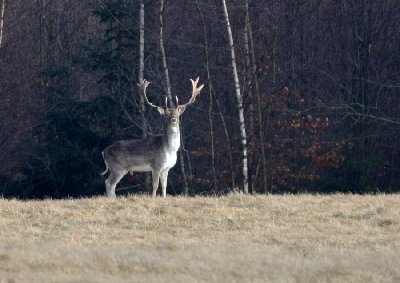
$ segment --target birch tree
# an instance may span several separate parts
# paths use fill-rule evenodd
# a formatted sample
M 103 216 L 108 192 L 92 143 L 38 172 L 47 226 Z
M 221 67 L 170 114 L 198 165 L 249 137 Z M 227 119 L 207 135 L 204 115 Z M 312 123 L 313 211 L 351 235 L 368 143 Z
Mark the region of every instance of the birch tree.
M 139 76 L 138 81 L 140 85 L 143 82 L 144 78 L 144 18 L 145 14 L 144 5 L 144 0 L 140 0 L 139 19 Z M 142 138 L 146 138 L 147 137 L 147 133 L 148 123 L 145 114 L 145 107 L 144 98 L 141 93 L 140 91 L 140 108 L 142 123 Z M 150 174 L 146 172 L 146 178 L 145 180 L 146 188 L 150 187 Z
M 231 57 L 232 72 L 235 88 L 236 104 L 238 112 L 240 128 L 241 143 L 242 149 L 242 165 L 243 183 L 243 187 L 244 193 L 248 194 L 248 175 L 247 144 L 247 140 L 245 123 L 243 103 L 243 98 L 240 90 L 240 86 L 238 76 L 236 60 L 235 55 L 234 45 L 232 33 L 226 1 L 222 0 L 222 3 L 227 30 L 227 33 L 229 42 L 229 46 Z
M 4 20 L 5 6 L 5 0 L 2 0 L 2 2 L 0 14 L 0 48 L 2 47 L 3 37 Z
M 170 103 L 173 103 L 169 75 L 168 64 L 167 64 L 165 51 L 164 44 L 164 38 L 163 34 L 164 24 L 163 20 L 164 6 L 164 0 L 160 0 L 159 22 L 160 24 L 159 42 L 164 72 L 167 94 L 168 99 Z
M 172 98 L 171 86 L 169 77 L 169 73 L 165 50 L 164 46 L 163 25 L 164 0 L 160 0 L 160 8 L 159 15 L 160 29 L 159 40 L 160 50 L 162 58 L 164 72 L 167 91 L 167 96 L 170 103 L 174 106 Z M 183 179 L 184 187 L 184 194 L 188 196 L 189 189 L 186 172 L 185 167 L 184 154 L 183 156 L 184 145 L 182 137 L 183 127 L 181 130 L 181 147 L 178 152 L 181 174 Z
M 144 0 L 140 0 L 139 22 L 139 31 L 140 35 L 139 42 L 140 47 L 139 48 L 139 77 L 138 79 L 139 83 L 142 83 L 144 79 L 144 11 Z M 147 137 L 147 121 L 145 115 L 144 116 L 145 108 L 144 99 L 142 95 L 140 95 L 140 106 L 142 122 L 142 137 L 145 138 Z

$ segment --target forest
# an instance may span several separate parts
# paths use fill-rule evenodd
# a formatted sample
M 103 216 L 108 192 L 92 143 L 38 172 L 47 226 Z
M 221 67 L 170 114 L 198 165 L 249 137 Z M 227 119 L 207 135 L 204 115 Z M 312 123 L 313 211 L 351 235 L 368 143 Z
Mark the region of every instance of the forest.
M 166 95 L 187 102 L 191 95 L 191 79 L 199 78 L 204 87 L 200 95 L 181 117 L 181 144 L 176 165 L 170 171 L 168 194 L 201 195 L 219 195 L 235 189 L 254 194 L 271 193 L 322 193 L 345 192 L 360 193 L 399 192 L 400 185 L 400 0 L 309 0 L 305 1 L 235 0 L 18 0 L 0 0 L 0 145 L 0 193 L 3 197 L 24 199 L 78 197 L 104 194 L 104 164 L 101 152 L 113 142 L 124 139 L 138 139 L 163 132 L 163 119 L 156 110 L 145 104 L 137 86 L 144 78 L 152 83 L 146 94 L 152 102 L 162 105 Z M 150 193 L 149 173 L 135 173 L 124 178 L 116 190 L 118 195 Z

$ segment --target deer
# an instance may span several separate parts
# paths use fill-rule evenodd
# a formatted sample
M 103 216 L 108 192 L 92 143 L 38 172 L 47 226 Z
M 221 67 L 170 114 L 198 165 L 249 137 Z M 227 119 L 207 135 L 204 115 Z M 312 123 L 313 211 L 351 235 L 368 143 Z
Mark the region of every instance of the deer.
M 110 172 L 105 182 L 107 195 L 112 199 L 116 198 L 115 188 L 120 181 L 127 173 L 140 172 L 151 172 L 152 176 L 152 198 L 156 197 L 159 184 L 161 181 L 162 192 L 162 196 L 166 197 L 168 174 L 169 170 L 176 164 L 177 158 L 177 152 L 180 147 L 180 133 L 179 118 L 184 112 L 187 106 L 194 103 L 197 97 L 200 93 L 204 85 L 198 86 L 199 77 L 195 80 L 190 79 L 192 86 L 192 93 L 191 97 L 187 103 L 180 105 L 176 96 L 176 105 L 171 103 L 172 107 L 168 108 L 168 97 L 165 98 L 165 107 L 157 106 L 149 101 L 146 94 L 146 90 L 150 82 L 145 80 L 138 84 L 140 92 L 143 97 L 145 102 L 150 106 L 157 109 L 160 114 L 164 117 L 164 127 L 162 135 L 156 135 L 141 139 L 121 140 L 116 142 L 105 148 L 102 154 L 106 168 L 104 172 L 99 174 L 104 175 L 109 171 Z

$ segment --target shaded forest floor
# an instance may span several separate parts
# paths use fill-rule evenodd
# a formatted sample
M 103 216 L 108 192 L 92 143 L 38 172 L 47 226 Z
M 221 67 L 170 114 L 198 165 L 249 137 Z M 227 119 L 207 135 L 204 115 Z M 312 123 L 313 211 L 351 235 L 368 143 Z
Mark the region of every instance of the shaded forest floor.
M 400 195 L 335 195 L 321 196 L 317 195 L 255 196 L 232 195 L 224 197 L 174 197 L 152 199 L 146 196 L 132 196 L 111 201 L 104 197 L 83 199 L 32 201 L 0 200 L 0 282 L 267 282 L 400 282 Z

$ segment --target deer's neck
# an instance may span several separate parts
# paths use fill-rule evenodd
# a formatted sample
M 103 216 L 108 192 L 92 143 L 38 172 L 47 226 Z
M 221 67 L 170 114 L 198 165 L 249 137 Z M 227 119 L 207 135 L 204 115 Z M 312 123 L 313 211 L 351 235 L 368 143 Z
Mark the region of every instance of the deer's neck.
M 177 127 L 167 127 L 167 128 L 164 135 L 165 142 L 165 146 L 169 152 L 175 152 L 179 149 L 180 145 L 180 131 L 179 126 Z

